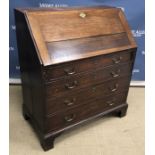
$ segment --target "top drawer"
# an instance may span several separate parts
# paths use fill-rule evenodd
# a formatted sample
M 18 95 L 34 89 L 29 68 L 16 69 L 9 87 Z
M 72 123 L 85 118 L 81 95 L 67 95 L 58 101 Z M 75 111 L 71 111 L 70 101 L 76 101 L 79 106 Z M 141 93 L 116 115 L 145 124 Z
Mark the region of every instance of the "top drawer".
M 49 82 L 55 79 L 64 77 L 65 76 L 72 76 L 82 72 L 86 72 L 92 70 L 93 70 L 99 67 L 106 67 L 112 65 L 128 62 L 132 60 L 133 58 L 133 53 L 129 51 L 124 52 L 123 50 L 123 52 L 119 52 L 112 54 L 104 55 L 87 59 L 82 60 L 78 61 L 76 61 L 68 63 L 60 64 L 62 65 L 51 66 L 43 69 L 43 77 L 46 82 Z

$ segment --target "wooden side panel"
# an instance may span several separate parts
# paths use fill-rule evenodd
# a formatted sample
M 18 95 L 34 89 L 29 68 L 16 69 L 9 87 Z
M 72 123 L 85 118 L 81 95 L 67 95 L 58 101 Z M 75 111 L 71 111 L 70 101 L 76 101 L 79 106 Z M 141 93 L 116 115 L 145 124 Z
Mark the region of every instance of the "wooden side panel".
M 40 59 L 40 61 L 41 63 L 46 62 L 46 64 L 49 64 L 50 63 L 50 59 L 48 54 L 46 45 L 45 44 L 43 36 L 40 29 L 38 21 L 36 20 L 34 16 L 27 16 L 28 18 L 27 22 L 29 27 L 29 31 L 31 32 L 31 36 L 33 37 L 33 41 L 36 49 L 37 54 L 38 52 L 38 56 Z
M 43 85 L 41 81 L 41 67 L 39 59 L 35 50 L 35 46 L 34 45 L 28 29 L 24 14 L 15 10 L 15 15 L 17 30 L 17 42 L 18 48 L 19 58 L 21 73 L 22 83 L 23 97 L 24 103 L 23 103 L 26 108 L 28 112 L 33 118 L 36 122 L 36 123 L 43 131 L 43 118 L 44 108 L 43 101 L 44 103 L 43 89 Z
M 25 29 L 26 29 L 25 25 L 24 16 L 19 12 L 15 10 L 15 14 L 16 28 L 17 39 L 18 53 L 20 67 L 21 75 L 22 84 L 23 96 L 23 104 L 25 104 L 29 112 L 32 114 L 32 92 L 30 83 L 31 83 L 29 71 L 30 69 L 30 64 L 26 63 L 29 61 L 29 55 L 27 51 L 27 46 L 26 48 L 27 41 L 29 42 L 25 36 L 26 34 Z

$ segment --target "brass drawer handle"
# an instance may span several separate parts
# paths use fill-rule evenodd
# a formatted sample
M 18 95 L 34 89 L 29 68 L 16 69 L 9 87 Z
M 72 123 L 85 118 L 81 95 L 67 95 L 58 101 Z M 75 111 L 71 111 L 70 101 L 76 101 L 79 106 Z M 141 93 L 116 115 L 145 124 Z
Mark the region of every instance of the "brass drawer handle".
M 70 69 L 66 69 L 68 68 L 64 69 L 64 72 L 68 75 L 72 75 L 76 73 L 74 69 L 75 68 Z
M 75 119 L 76 115 L 74 114 L 70 114 L 72 115 L 65 116 L 64 118 L 66 122 L 71 122 Z
M 111 106 L 115 105 L 115 102 L 113 101 L 107 101 L 107 103 L 110 107 Z
M 120 63 L 122 59 L 121 55 L 119 58 L 112 58 L 112 61 L 116 64 Z
M 75 81 L 71 84 L 73 85 L 67 84 L 65 84 L 65 87 L 68 89 L 72 89 L 76 87 L 78 83 L 79 82 Z
M 120 69 L 116 71 L 117 72 L 113 71 L 111 73 L 112 77 L 114 77 L 115 78 L 120 76 L 120 74 L 119 74 L 121 70 Z
M 115 84 L 114 88 L 109 87 L 111 88 L 109 88 L 111 92 L 113 92 L 117 91 L 119 85 L 117 84 Z
M 86 13 L 82 12 L 78 15 L 82 18 L 85 18 L 87 16 Z
M 76 100 L 76 98 L 74 98 L 71 100 L 66 99 L 64 102 L 65 105 L 70 106 L 74 105 Z

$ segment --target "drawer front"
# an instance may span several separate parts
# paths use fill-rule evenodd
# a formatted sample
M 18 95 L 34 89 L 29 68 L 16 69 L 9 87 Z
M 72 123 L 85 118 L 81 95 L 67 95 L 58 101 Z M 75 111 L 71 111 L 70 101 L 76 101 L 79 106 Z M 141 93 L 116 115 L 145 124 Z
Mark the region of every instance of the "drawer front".
M 51 67 L 47 68 L 43 71 L 43 77 L 46 82 L 49 82 L 53 80 L 58 78 L 62 78 L 68 76 L 73 76 L 79 73 L 86 72 L 93 70 L 99 67 L 107 67 L 107 66 L 119 64 L 131 61 L 133 57 L 133 53 L 131 52 L 118 52 L 118 53 L 106 55 L 98 57 L 86 59 L 78 61 L 70 62 L 72 63 L 67 63 Z
M 93 84 L 98 84 L 108 80 L 113 80 L 120 77 L 128 75 L 132 74 L 131 73 L 131 64 L 123 64 L 121 65 L 120 65 L 109 67 L 102 69 L 96 70 L 87 74 L 83 74 L 77 75 L 73 77 L 67 77 L 63 79 L 59 80 L 58 80 L 47 85 L 46 86 L 47 97 L 60 95 L 63 93 L 67 92 L 69 93 L 75 90 L 76 90 L 90 86 L 95 85 Z
M 48 132 L 64 128 L 65 127 L 81 121 L 87 119 L 87 118 L 103 112 L 106 110 L 113 108 L 126 102 L 127 92 L 125 92 L 120 94 L 109 96 L 107 97 L 102 99 L 98 99 L 94 101 L 89 103 L 89 104 L 82 105 L 75 108 L 70 109 L 65 111 L 61 113 L 59 113 L 54 116 L 47 118 L 46 123 L 46 131 Z
M 101 84 L 97 85 L 94 85 L 84 89 L 79 90 L 79 91 L 68 93 L 66 93 L 60 97 L 54 97 L 56 98 L 51 97 L 47 98 L 46 101 L 46 114 L 48 115 L 52 115 L 58 112 L 59 111 L 63 111 L 77 106 L 80 105 L 89 103 L 91 101 L 101 98 L 103 98 L 103 96 L 107 96 L 111 94 L 114 95 L 120 93 L 124 91 L 127 91 L 129 87 L 129 83 L 130 79 L 129 77 L 124 77 L 126 78 L 121 78 L 116 80 L 105 82 Z

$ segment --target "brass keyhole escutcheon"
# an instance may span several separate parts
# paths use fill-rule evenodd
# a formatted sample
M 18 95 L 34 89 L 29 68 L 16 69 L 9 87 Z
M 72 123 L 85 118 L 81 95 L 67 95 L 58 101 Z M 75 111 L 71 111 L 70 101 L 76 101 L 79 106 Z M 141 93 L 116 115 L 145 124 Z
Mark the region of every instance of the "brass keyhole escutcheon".
M 96 87 L 93 87 L 92 90 L 94 92 L 96 92 Z
M 82 12 L 81 12 L 79 16 L 82 18 L 85 18 L 87 16 L 86 13 Z

